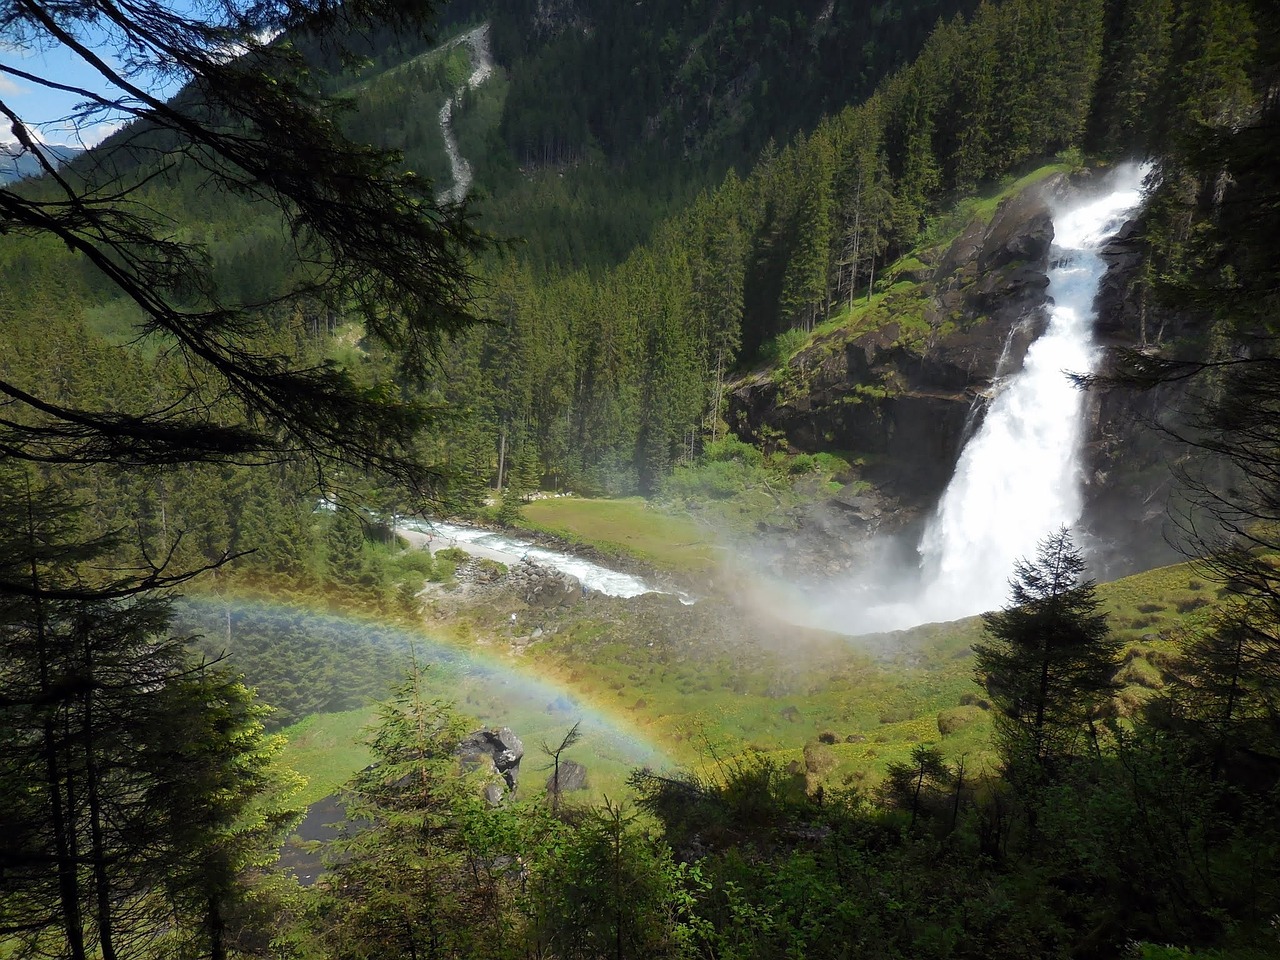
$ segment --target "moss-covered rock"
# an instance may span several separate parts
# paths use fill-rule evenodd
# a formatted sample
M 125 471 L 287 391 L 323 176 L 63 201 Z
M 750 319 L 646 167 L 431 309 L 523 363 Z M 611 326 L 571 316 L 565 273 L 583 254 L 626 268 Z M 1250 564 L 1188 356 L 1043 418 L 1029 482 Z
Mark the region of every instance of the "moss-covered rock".
M 937 716 L 937 726 L 940 734 L 944 737 L 949 736 L 979 721 L 982 717 L 984 711 L 976 705 L 967 705 L 947 709 L 939 712 Z
M 1114 677 L 1115 681 L 1126 686 L 1134 685 L 1153 690 L 1158 690 L 1163 688 L 1165 684 L 1160 670 L 1144 657 L 1134 657 L 1124 664 L 1117 672 Z

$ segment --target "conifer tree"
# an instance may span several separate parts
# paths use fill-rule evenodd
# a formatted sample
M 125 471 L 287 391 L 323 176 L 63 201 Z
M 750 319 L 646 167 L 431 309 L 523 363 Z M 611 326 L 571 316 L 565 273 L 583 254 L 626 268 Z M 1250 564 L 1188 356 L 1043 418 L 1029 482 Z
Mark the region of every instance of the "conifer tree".
M 1105 615 L 1100 613 L 1093 582 L 1081 579 L 1085 563 L 1065 527 L 1041 540 L 1035 561 L 1017 561 L 1007 608 L 983 615 L 987 641 L 974 646 L 978 681 L 986 687 L 995 706 L 996 738 L 1006 772 L 1015 785 L 1030 787 L 1052 780 L 1070 760 L 1081 755 L 1086 745 L 1091 717 L 1115 688 L 1113 677 L 1119 665 L 1120 642 L 1110 634 Z
M 47 242 L 102 290 L 129 303 L 134 333 L 179 357 L 185 390 L 167 398 L 133 394 L 128 402 L 65 402 L 48 382 L 25 386 L 0 377 L 0 392 L 11 412 L 0 429 L 0 451 L 32 462 L 166 464 L 196 460 L 266 460 L 307 454 L 318 462 L 346 461 L 391 472 L 410 485 L 423 483 L 424 465 L 415 461 L 413 439 L 430 417 L 430 409 L 398 392 L 365 384 L 348 369 L 277 349 L 275 313 L 301 303 L 322 304 L 361 320 L 370 341 L 393 350 L 405 379 L 419 378 L 443 336 L 471 323 L 471 255 L 487 247 L 462 205 L 436 203 L 430 183 L 398 169 L 398 155 L 350 140 L 331 119 L 344 105 L 324 93 L 319 70 L 302 48 L 321 49 L 335 62 L 350 62 L 363 33 L 382 23 L 402 32 L 424 31 L 434 6 L 378 0 L 356 4 L 294 2 L 213 6 L 195 15 L 157 3 L 124 6 L 101 0 L 55 5 L 18 0 L 0 7 L 0 31 L 28 48 L 57 47 L 80 62 L 94 80 L 74 88 L 30 62 L 0 64 L 5 80 L 73 93 L 81 100 L 72 122 L 89 125 L 103 115 L 132 122 L 68 172 L 57 171 L 16 100 L 0 99 L 0 119 L 45 174 L 40 190 L 13 183 L 0 186 L 0 229 L 18 249 Z M 278 210 L 292 239 L 281 247 L 294 266 L 284 290 L 239 300 L 220 288 L 209 246 L 179 236 L 147 197 L 147 182 L 180 168 L 203 196 L 247 195 Z M 186 84 L 179 96 L 167 99 L 149 89 L 157 79 Z M 103 47 L 128 52 L 125 66 L 113 66 Z
M 21 477 L 0 481 L 0 781 L 6 802 L 0 810 L 0 930 L 28 949 L 59 940 L 69 956 L 117 960 L 150 955 L 156 938 L 198 941 L 216 952 L 216 923 L 237 896 L 244 868 L 268 864 L 294 815 L 288 804 L 262 800 L 276 789 L 273 755 L 280 745 L 262 738 L 261 710 L 236 680 L 191 662 L 182 639 L 168 635 L 169 605 L 156 591 L 184 579 L 163 574 L 103 576 L 110 568 L 112 539 L 82 540 L 76 506 L 57 491 Z
M 469 842 L 469 826 L 479 819 L 503 814 L 485 811 L 478 776 L 464 776 L 456 750 L 468 730 L 465 721 L 449 704 L 429 697 L 422 672 L 416 667 L 380 707 L 379 719 L 370 742 L 377 762 L 351 781 L 346 790 L 349 820 L 360 825 L 341 845 L 333 869 L 335 881 L 330 887 L 329 947 L 340 960 L 374 958 L 417 960 L 484 955 L 481 945 L 487 935 L 501 940 L 500 924 L 489 926 L 491 864 L 482 864 L 484 849 Z M 518 868 L 511 857 L 503 858 L 511 871 Z

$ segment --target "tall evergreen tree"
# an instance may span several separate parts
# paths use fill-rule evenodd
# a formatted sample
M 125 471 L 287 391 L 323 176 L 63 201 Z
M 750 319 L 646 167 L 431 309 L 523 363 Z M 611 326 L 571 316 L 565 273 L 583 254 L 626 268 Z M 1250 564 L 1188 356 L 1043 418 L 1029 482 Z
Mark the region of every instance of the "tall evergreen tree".
M 404 377 L 418 377 L 444 334 L 470 324 L 470 255 L 486 247 L 462 205 L 438 204 L 422 178 L 397 171 L 397 155 L 351 141 L 331 118 L 343 105 L 326 95 L 301 46 L 324 49 L 334 62 L 351 58 L 362 33 L 383 22 L 403 31 L 425 30 L 434 6 L 381 0 L 353 5 L 295 2 L 210 8 L 195 16 L 155 3 L 124 7 L 102 0 L 56 6 L 20 0 L 0 8 L 0 31 L 31 48 L 58 47 L 95 78 L 74 93 L 82 100 L 73 121 L 87 124 L 103 115 L 134 121 L 67 173 L 57 170 L 16 103 L 0 99 L 0 118 L 46 175 L 40 186 L 0 185 L 0 225 L 9 244 L 53 242 L 104 291 L 127 301 L 135 335 L 179 356 L 186 389 L 173 398 L 136 397 L 137 403 L 63 403 L 49 382 L 27 389 L 2 378 L 0 392 L 12 411 L 0 428 L 0 449 L 9 457 L 41 462 L 156 464 L 191 460 L 266 459 L 307 453 L 320 462 L 349 461 L 390 471 L 410 485 L 423 482 L 423 464 L 415 462 L 413 442 L 430 410 L 396 391 L 372 387 L 337 364 L 312 362 L 270 344 L 275 312 L 283 306 L 319 302 L 360 319 L 370 340 L 395 350 Z M 293 259 L 287 286 L 270 296 L 238 301 L 219 290 L 208 246 L 180 238 L 150 202 L 149 181 L 176 166 L 206 196 L 248 195 L 276 209 L 289 227 L 280 249 Z M 64 82 L 30 63 L 0 65 L 7 80 L 66 92 Z M 167 100 L 149 89 L 157 77 L 186 84 L 180 95 Z M 128 52 L 126 66 L 116 67 L 98 51 L 105 46 Z
M 487 851 L 480 838 L 501 836 L 502 830 L 471 829 L 481 820 L 496 821 L 508 814 L 484 809 L 481 774 L 463 775 L 456 750 L 467 731 L 466 721 L 448 704 L 428 697 L 421 672 L 416 668 L 382 705 L 370 744 L 378 762 L 352 780 L 346 790 L 349 818 L 360 826 L 340 845 L 329 896 L 328 946 L 340 960 L 371 958 L 426 960 L 465 956 L 504 955 L 503 924 L 494 922 L 494 886 L 513 880 L 520 867 L 509 850 Z M 504 867 L 485 861 L 486 854 L 501 856 Z
M 1113 677 L 1119 665 L 1120 641 L 1110 634 L 1105 615 L 1098 612 L 1099 604 L 1092 581 L 1081 579 L 1085 563 L 1065 527 L 1041 540 L 1035 561 L 1018 560 L 1011 582 L 1011 602 L 1004 610 L 983 614 L 986 642 L 974 646 L 977 677 L 989 692 L 996 709 L 996 740 L 1008 776 L 1015 784 L 1029 788 L 1053 779 L 1065 764 L 1085 751 L 1092 716 L 1115 688 Z
M 36 954 L 58 941 L 69 957 L 101 956 L 105 960 L 150 956 L 157 938 L 212 942 L 211 917 L 221 916 L 236 895 L 243 868 L 269 863 L 294 813 L 284 804 L 254 827 L 249 809 L 274 789 L 273 744 L 262 740 L 261 711 L 238 683 L 215 670 L 200 670 L 187 655 L 183 640 L 168 635 L 169 605 L 155 590 L 182 580 L 157 571 L 148 576 L 102 576 L 111 563 L 110 539 L 83 540 L 75 506 L 55 490 L 20 477 L 0 482 L 0 766 L 6 799 L 0 820 L 0 929 Z M 184 893 L 198 883 L 202 892 L 194 903 Z

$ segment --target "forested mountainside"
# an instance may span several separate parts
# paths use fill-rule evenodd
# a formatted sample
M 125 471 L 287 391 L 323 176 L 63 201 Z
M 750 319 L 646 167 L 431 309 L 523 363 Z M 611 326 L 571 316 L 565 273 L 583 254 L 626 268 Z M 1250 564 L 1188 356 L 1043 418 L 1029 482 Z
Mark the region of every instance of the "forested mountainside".
M 485 143 L 477 173 L 477 186 L 495 200 L 483 208 L 530 242 L 529 261 L 541 267 L 608 265 L 648 237 L 655 223 L 690 202 L 699 190 L 718 183 L 728 169 L 745 172 L 767 142 L 785 143 L 827 115 L 867 97 L 884 76 L 912 60 L 937 21 L 973 11 L 975 0 L 920 0 L 868 4 L 838 0 L 764 2 L 618 4 L 575 0 L 568 2 L 496 4 L 485 13 L 492 19 L 495 56 L 506 69 L 506 90 L 475 97 L 504 97 L 494 136 Z M 559 181 L 571 169 L 570 183 Z
M 493 10 L 496 50 L 513 75 L 501 123 L 502 137 L 520 165 L 570 165 L 601 155 L 616 164 L 644 162 L 647 154 L 667 162 L 694 158 L 701 173 L 717 177 L 730 165 L 743 169 L 770 138 L 785 142 L 823 117 L 865 97 L 882 77 L 910 61 L 936 23 L 971 11 L 976 3 L 935 0 L 872 4 L 820 0 L 786 3 L 739 0 L 727 2 L 616 4 L 570 0 L 551 3 L 517 2 Z
M 510 433 L 518 450 L 531 443 L 540 474 L 550 482 L 653 492 L 672 466 L 696 456 L 701 437 L 723 432 L 729 388 L 741 371 L 786 360 L 824 323 L 867 329 L 893 322 L 908 356 L 922 357 L 951 326 L 967 327 L 991 312 L 982 306 L 953 316 L 932 304 L 927 275 L 946 287 L 957 264 L 942 256 L 956 237 L 991 211 L 958 203 L 964 196 L 999 194 L 999 180 L 1056 159 L 1069 171 L 1091 161 L 1155 156 L 1161 176 L 1145 227 L 1129 302 L 1139 315 L 1158 308 L 1150 292 L 1154 277 L 1179 272 L 1189 224 L 1211 212 L 1186 170 L 1187 130 L 1213 130 L 1260 109 L 1268 93 L 1254 23 L 1231 6 L 1188 4 L 1011 2 L 982 5 L 971 20 L 941 23 L 913 64 L 886 80 L 866 103 L 827 118 L 811 133 L 782 148 L 769 148 L 747 177 L 733 175 L 664 224 L 653 241 L 603 277 L 583 271 L 546 284 L 510 260 L 493 311 L 503 330 L 457 356 L 457 368 L 513 384 L 489 415 L 494 447 Z M 892 377 L 852 374 L 837 399 L 874 406 L 899 390 Z M 1138 334 L 1136 321 L 1120 338 L 1149 349 L 1183 332 L 1184 325 L 1148 323 Z M 1185 330 L 1207 330 L 1198 317 Z
M 201 81 L 53 176 L 0 187 L 0 958 L 140 958 L 762 958 L 1259 960 L 1276 955 L 1280 889 L 1280 585 L 1276 580 L 1280 374 L 1275 347 L 1280 227 L 1280 8 L 1268 0 L 1008 0 L 970 5 L 836 4 L 459 4 L 433 41 L 343 38 L 385 19 L 420 27 L 418 4 L 283 4 L 315 33 L 252 45 L 275 4 L 246 6 L 230 26 L 249 52 L 235 59 L 170 9 L 106 6 L 183 55 Z M 1066 528 L 1013 568 L 1011 603 L 980 619 L 854 639 L 771 619 L 773 595 L 716 567 L 702 595 L 599 599 L 569 579 L 542 593 L 528 576 L 450 549 L 403 551 L 391 524 L 403 513 L 474 514 L 515 522 L 534 489 L 733 500 L 748 475 L 779 505 L 808 476 L 861 524 L 919 514 L 995 383 L 1001 356 L 1022 350 L 1044 308 L 1054 203 L 1132 159 L 1151 164 L 1145 204 L 1105 247 L 1099 329 L 1110 352 L 1089 401 L 1090 482 L 1126 541 L 1152 525 L 1151 477 L 1177 459 L 1199 561 L 1121 585 L 1105 604 Z M 358 707 L 408 658 L 409 676 L 383 704 L 344 795 L 353 825 L 310 890 L 274 869 L 280 842 L 301 813 L 271 725 Z M 562 669 L 563 687 L 531 685 L 538 712 L 566 730 L 542 745 L 551 782 L 516 791 L 510 730 L 478 731 L 436 694 L 467 695 L 455 672 L 432 684 L 413 640 L 452 627 L 446 648 L 502 665 L 499 687 L 521 686 L 523 670 Z M 561 754 L 574 746 L 581 688 L 640 740 L 665 730 L 701 768 L 634 771 L 626 804 L 578 805 L 561 795 Z M 476 31 L 486 25 L 502 70 L 461 97 L 453 131 L 487 198 L 454 205 L 440 106 L 475 73 Z M 14 3 L 0 17 L 32 31 L 101 26 L 89 6 Z M 461 564 L 495 585 L 423 610 Z M 373 630 L 276 602 L 295 599 L 377 619 Z M 404 150 L 390 158 L 343 139 L 342 129 Z M 487 224 L 531 242 L 496 246 L 471 230 Z M 354 102 L 341 120 L 313 85 Z M 730 755 L 707 734 L 739 723 Z M 688 704 L 678 731 L 653 713 Z M 179 608 L 166 599 L 182 586 L 204 594 Z M 460 745 L 480 739 L 495 762 L 466 755 Z M 1143 416 L 1173 435 L 1169 446 L 1143 431 Z M 749 515 L 753 549 L 769 526 Z M 795 749 L 769 752 L 779 728 Z M 250 685 L 282 709 L 270 718 Z
M 1194 306 L 1167 311 L 1153 287 L 1157 278 L 1179 276 L 1218 190 L 1246 192 L 1247 182 L 1198 187 L 1191 132 L 1219 130 L 1257 112 L 1267 96 L 1260 26 L 1230 5 L 1015 0 L 938 23 L 917 59 L 884 81 L 866 103 L 841 110 L 786 146 L 769 146 L 745 177 L 734 172 L 661 225 L 653 238 L 614 269 L 544 272 L 546 257 L 518 247 L 483 264 L 477 307 L 494 322 L 453 341 L 442 362 L 419 371 L 446 412 L 435 428 L 438 457 L 473 491 L 494 483 L 621 492 L 657 492 L 674 467 L 696 461 L 703 443 L 728 432 L 798 451 L 837 450 L 851 462 L 884 455 L 883 441 L 864 430 L 818 427 L 825 408 L 843 407 L 848 418 L 878 423 L 897 417 L 913 388 L 931 389 L 911 368 L 932 369 L 952 333 L 1002 343 L 1001 291 L 942 309 L 941 290 L 965 284 L 950 246 L 991 218 L 991 201 L 967 204 L 964 197 L 999 197 L 1002 180 L 1055 159 L 1067 173 L 1090 161 L 1158 157 L 1159 188 L 1113 289 L 1124 288 L 1125 319 L 1111 318 L 1115 342 L 1149 348 L 1212 341 L 1210 321 Z M 268 213 L 239 197 L 202 193 L 180 172 L 146 184 L 139 197 L 208 248 L 220 296 L 228 303 L 264 302 L 280 288 L 291 239 Z M 353 89 L 358 107 L 349 124 L 362 137 L 378 134 L 441 178 L 435 100 L 468 75 L 471 53 L 464 44 L 371 68 Z M 66 311 L 82 306 L 91 331 L 126 340 L 137 312 L 86 266 L 46 240 L 8 244 L 3 251 L 3 285 Z M 332 356 L 360 376 L 384 377 L 378 352 L 359 349 L 359 332 L 346 328 L 340 307 L 302 301 L 276 318 L 281 342 Z M 828 364 L 817 405 L 806 400 L 815 366 L 806 345 L 818 330 L 828 347 L 882 329 L 899 357 L 890 366 L 857 364 L 832 379 Z M 548 51 L 570 35 L 593 39 L 635 26 L 624 17 L 592 27 L 586 6 L 570 5 L 521 10 L 518 23 L 539 13 Z M 741 376 L 764 365 L 789 399 L 779 407 Z M 979 361 L 962 382 L 944 387 L 960 398 L 979 391 L 994 373 Z M 880 27 L 916 23 L 925 8 L 881 6 Z M 686 32 L 702 21 L 711 35 L 729 22 L 720 7 L 678 21 Z M 464 103 L 458 138 L 481 170 L 489 152 L 466 136 Z M 558 185 L 592 181 L 592 170 L 568 167 L 553 176 Z M 578 206 L 551 190 L 541 201 L 574 217 Z M 1100 441 L 1132 407 L 1111 402 L 1116 417 L 1093 431 Z M 906 473 L 890 471 L 876 479 L 895 497 Z M 942 464 L 955 455 L 954 431 L 935 449 Z M 1025 254 L 1010 257 L 1004 277 L 1014 285 Z M 402 110 L 404 93 L 422 97 L 426 109 Z M 516 65 L 494 85 L 524 83 Z M 518 193 L 494 193 L 494 202 L 518 204 Z M 500 19 L 493 25 L 495 49 L 502 52 Z M 919 484 L 921 505 L 937 484 Z M 586 84 L 595 95 L 614 83 Z M 530 33 L 523 57 L 536 53 Z

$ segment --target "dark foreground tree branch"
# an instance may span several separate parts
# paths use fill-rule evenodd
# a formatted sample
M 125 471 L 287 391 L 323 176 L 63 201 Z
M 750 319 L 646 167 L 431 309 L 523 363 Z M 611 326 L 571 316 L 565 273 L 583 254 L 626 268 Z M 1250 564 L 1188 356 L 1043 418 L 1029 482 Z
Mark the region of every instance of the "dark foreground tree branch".
M 0 236 L 54 239 L 99 274 L 116 293 L 138 309 L 138 334 L 179 360 L 189 374 L 192 391 L 178 407 L 99 410 L 70 407 L 25 385 L 0 379 L 0 389 L 11 401 L 0 427 L 0 449 L 9 457 L 40 462 L 153 464 L 198 460 L 308 457 L 322 464 L 355 463 L 421 488 L 430 475 L 415 453 L 415 438 L 437 413 L 406 389 L 425 371 L 442 339 L 474 322 L 471 260 L 488 246 L 464 204 L 436 203 L 429 181 L 399 169 L 399 155 L 349 140 L 336 122 L 347 104 L 322 93 L 320 72 L 302 51 L 323 50 L 339 62 L 350 57 L 353 37 L 377 23 L 422 32 L 433 13 L 432 5 L 396 2 L 227 4 L 183 16 L 161 3 L 102 0 L 53 4 L 10 0 L 0 4 L 0 31 L 30 49 L 54 47 L 78 57 L 96 72 L 101 83 L 76 90 L 85 97 L 71 121 L 86 124 L 108 117 L 130 125 L 67 170 L 57 171 L 38 145 L 31 120 L 0 103 L 4 123 L 47 170 L 43 181 L 0 187 Z M 202 244 L 178 239 L 177 226 L 150 207 L 145 188 L 153 178 L 176 174 L 197 179 L 197 189 L 240 197 L 276 210 L 290 241 L 285 287 L 264 300 L 231 302 L 217 290 L 210 253 Z M 366 385 L 332 362 L 304 361 L 268 343 L 281 307 L 306 302 L 358 320 L 370 341 L 388 349 L 397 360 L 398 384 Z M 169 101 L 149 91 L 161 80 L 182 81 L 182 91 Z M 68 91 L 67 83 L 23 69 L 22 81 Z

